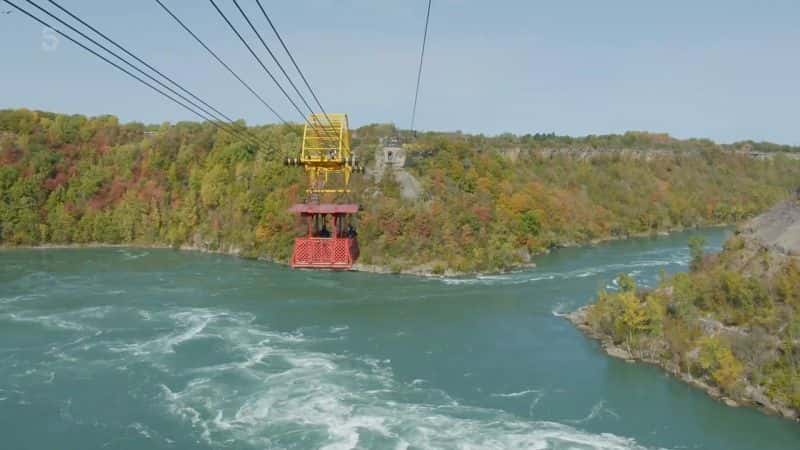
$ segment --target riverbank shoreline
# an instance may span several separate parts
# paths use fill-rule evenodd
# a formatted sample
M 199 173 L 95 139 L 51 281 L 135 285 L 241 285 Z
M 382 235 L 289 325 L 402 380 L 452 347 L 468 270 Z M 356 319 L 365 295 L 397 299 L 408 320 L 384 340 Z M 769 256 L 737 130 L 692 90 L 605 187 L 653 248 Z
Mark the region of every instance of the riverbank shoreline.
M 765 414 L 781 417 L 788 420 L 800 423 L 800 416 L 796 411 L 770 401 L 767 397 L 754 386 L 747 383 L 742 395 L 734 399 L 723 394 L 719 388 L 680 370 L 676 364 L 670 364 L 666 361 L 635 355 L 627 349 L 613 343 L 609 337 L 599 333 L 589 325 L 588 314 L 593 305 L 587 304 L 571 312 L 558 315 L 571 323 L 588 338 L 597 341 L 602 349 L 607 355 L 624 361 L 628 363 L 642 363 L 658 367 L 677 379 L 695 388 L 702 390 L 710 397 L 730 407 L 749 407 L 760 411 Z
M 350 270 L 357 272 L 383 274 L 408 275 L 429 278 L 464 278 L 503 274 L 536 268 L 536 263 L 532 260 L 537 257 L 546 255 L 557 249 L 564 248 L 589 247 L 612 242 L 641 238 L 654 238 L 668 236 L 672 234 L 694 230 L 731 227 L 731 223 L 704 225 L 692 227 L 677 227 L 666 230 L 629 234 L 622 236 L 611 236 L 600 238 L 596 238 L 586 242 L 568 242 L 531 255 L 531 261 L 514 265 L 505 270 L 501 270 L 482 272 L 461 272 L 451 269 L 446 269 L 441 272 L 435 268 L 436 262 L 430 262 L 401 269 L 395 269 L 390 266 L 366 264 L 356 262 Z M 269 258 L 264 256 L 244 256 L 239 248 L 231 247 L 227 250 L 214 250 L 198 246 L 188 245 L 172 246 L 164 244 L 144 244 L 138 243 L 122 244 L 96 243 L 80 243 L 60 244 L 48 243 L 36 245 L 11 245 L 4 243 L 0 243 L 0 251 L 19 249 L 41 250 L 58 249 L 126 248 L 137 249 L 155 249 L 185 251 L 195 251 L 204 253 L 233 256 L 241 258 L 268 262 L 288 267 L 288 262 Z
M 239 250 L 213 250 L 200 247 L 184 245 L 176 247 L 167 245 L 151 244 L 119 244 L 97 243 L 83 243 L 81 244 L 52 244 L 30 245 L 12 245 L 0 244 L 0 251 L 21 250 L 30 250 L 41 251 L 67 249 L 129 249 L 146 250 L 150 249 L 195 252 L 228 256 L 271 263 L 289 268 L 288 262 L 272 259 L 262 256 L 254 257 L 242 255 Z M 433 264 L 425 264 L 405 269 L 395 270 L 388 266 L 372 265 L 355 263 L 349 271 L 357 272 L 394 275 L 407 275 L 430 278 L 458 278 L 507 273 L 537 267 L 534 263 L 517 266 L 505 271 L 487 272 L 459 272 L 448 269 L 441 273 L 436 273 L 433 268 Z M 298 269 L 302 270 L 320 270 L 318 269 Z

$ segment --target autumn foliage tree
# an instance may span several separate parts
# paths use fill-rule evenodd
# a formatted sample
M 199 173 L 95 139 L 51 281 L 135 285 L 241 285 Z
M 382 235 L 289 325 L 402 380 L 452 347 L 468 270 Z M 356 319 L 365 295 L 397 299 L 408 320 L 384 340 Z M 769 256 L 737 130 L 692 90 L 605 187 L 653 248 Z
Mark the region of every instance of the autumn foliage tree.
M 455 133 L 421 133 L 413 139 L 391 125 L 376 124 L 353 130 L 353 147 L 361 161 L 371 161 L 382 137 L 397 133 L 407 138 L 407 170 L 419 180 L 424 192 L 417 201 L 405 200 L 394 177 L 386 176 L 379 182 L 364 176 L 355 177 L 350 201 L 361 203 L 359 230 L 362 261 L 400 270 L 416 266 L 461 271 L 491 271 L 512 268 L 551 248 L 602 239 L 728 222 L 755 214 L 789 193 L 800 177 L 800 162 L 780 156 L 761 162 L 733 152 L 738 146 L 722 146 L 706 140 L 677 140 L 663 134 L 641 132 L 576 138 L 544 133 L 520 136 L 508 134 L 493 137 Z M 298 154 L 302 132 L 301 126 L 269 125 L 249 128 L 264 145 L 256 147 L 206 123 L 122 124 L 113 116 L 86 117 L 25 110 L 0 110 L 0 243 L 7 245 L 34 245 L 44 243 L 109 243 L 200 247 L 286 262 L 297 223 L 286 211 L 291 203 L 304 200 L 302 171 L 281 166 L 282 157 Z M 598 152 L 592 157 L 580 156 L 586 149 Z M 796 151 L 777 146 L 774 150 Z

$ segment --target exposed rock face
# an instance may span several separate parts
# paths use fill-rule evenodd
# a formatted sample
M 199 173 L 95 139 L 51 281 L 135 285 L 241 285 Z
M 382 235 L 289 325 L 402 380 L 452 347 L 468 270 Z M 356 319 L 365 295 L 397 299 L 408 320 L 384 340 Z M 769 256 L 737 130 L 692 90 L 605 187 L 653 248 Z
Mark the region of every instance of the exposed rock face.
M 398 141 L 388 139 L 375 153 L 375 165 L 372 173 L 376 181 L 380 181 L 386 171 L 392 174 L 401 188 L 401 196 L 407 200 L 415 200 L 419 198 L 423 191 L 421 183 L 411 174 L 404 168 L 406 160 L 406 149 L 402 147 Z
M 653 148 L 644 149 L 622 148 L 595 148 L 591 147 L 577 148 L 570 147 L 562 148 L 553 148 L 533 149 L 532 153 L 544 158 L 551 158 L 559 156 L 564 156 L 579 159 L 590 159 L 600 157 L 617 156 L 629 158 L 649 160 L 660 157 L 669 157 L 680 155 L 691 157 L 699 157 L 703 152 L 695 150 L 680 150 Z M 770 160 L 780 155 L 789 159 L 800 159 L 800 153 L 788 152 L 760 152 L 743 149 L 733 153 L 746 157 L 759 160 Z M 513 161 L 520 156 L 520 148 L 510 148 L 500 152 Z
M 394 172 L 396 181 L 401 185 L 401 196 L 407 200 L 416 200 L 422 194 L 422 186 L 418 180 L 404 169 L 399 169 Z
M 629 363 L 642 362 L 660 367 L 681 380 L 697 388 L 704 390 L 707 394 L 731 407 L 738 407 L 743 404 L 753 406 L 769 414 L 776 414 L 791 420 L 800 420 L 798 412 L 770 399 L 764 392 L 762 388 L 748 383 L 744 385 L 744 390 L 736 400 L 725 396 L 717 387 L 709 384 L 704 380 L 693 376 L 689 373 L 682 371 L 678 365 L 668 360 L 640 355 L 635 355 L 621 346 L 614 344 L 609 337 L 597 332 L 589 323 L 588 316 L 591 305 L 587 305 L 574 311 L 561 316 L 573 323 L 576 327 L 589 337 L 599 341 L 601 347 L 609 356 L 623 360 Z M 699 356 L 699 349 L 694 349 L 689 356 L 692 360 L 697 360 Z
M 791 199 L 777 205 L 768 211 L 752 219 L 741 227 L 742 236 L 748 240 L 754 241 L 772 250 L 791 256 L 800 256 L 800 188 L 798 193 Z

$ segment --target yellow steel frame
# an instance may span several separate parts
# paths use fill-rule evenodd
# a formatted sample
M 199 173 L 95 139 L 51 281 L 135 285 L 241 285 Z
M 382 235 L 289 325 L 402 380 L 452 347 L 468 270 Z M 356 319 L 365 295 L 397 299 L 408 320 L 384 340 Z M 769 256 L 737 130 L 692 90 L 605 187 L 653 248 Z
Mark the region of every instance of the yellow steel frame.
M 303 144 L 300 161 L 306 171 L 309 183 L 307 193 L 348 193 L 350 176 L 353 170 L 351 155 L 349 127 L 347 114 L 310 114 L 304 129 Z M 329 176 L 340 173 L 342 177 L 342 184 L 338 186 L 328 186 Z

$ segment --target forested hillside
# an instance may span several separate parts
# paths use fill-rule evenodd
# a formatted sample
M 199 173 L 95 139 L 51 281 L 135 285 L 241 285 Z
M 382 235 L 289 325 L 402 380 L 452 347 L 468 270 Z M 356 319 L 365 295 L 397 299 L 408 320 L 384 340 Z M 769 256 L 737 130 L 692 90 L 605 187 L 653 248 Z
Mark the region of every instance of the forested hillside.
M 731 398 L 738 402 L 754 404 L 790 418 L 800 418 L 800 195 L 779 205 L 740 228 L 739 232 L 727 241 L 722 253 L 704 256 L 701 241 L 694 239 L 690 244 L 692 255 L 691 272 L 664 279 L 656 290 L 638 290 L 630 277 L 623 275 L 618 280 L 620 292 L 601 292 L 596 303 L 571 315 L 571 319 L 592 335 L 604 341 L 609 352 L 628 358 L 640 359 L 663 366 L 671 372 L 706 389 L 714 395 Z
M 408 147 L 408 170 L 420 180 L 425 193 L 416 201 L 403 200 L 396 182 L 389 176 L 377 184 L 365 176 L 355 180 L 351 199 L 364 205 L 358 221 L 363 262 L 398 270 L 416 267 L 435 272 L 451 269 L 459 271 L 498 270 L 524 263 L 534 254 L 556 246 L 677 228 L 735 222 L 759 212 L 788 195 L 800 179 L 800 162 L 779 152 L 797 152 L 797 148 L 750 142 L 724 146 L 705 140 L 678 140 L 663 134 L 637 133 L 576 138 L 544 134 L 490 137 L 457 133 L 422 133 Z M 200 248 L 287 261 L 298 223 L 285 209 L 304 198 L 304 176 L 297 168 L 282 166 L 282 158 L 298 153 L 302 127 L 279 125 L 249 127 L 265 144 L 259 147 L 243 142 L 209 124 L 184 123 L 147 126 L 137 123 L 121 124 L 112 116 L 90 118 L 24 110 L 0 110 L 0 242 L 5 245 L 116 243 Z M 373 125 L 354 130 L 353 149 L 363 160 L 370 161 L 380 138 L 398 132 L 390 125 Z M 779 151 L 775 157 L 756 161 L 738 150 Z M 608 150 L 592 157 L 577 157 L 566 150 Z

